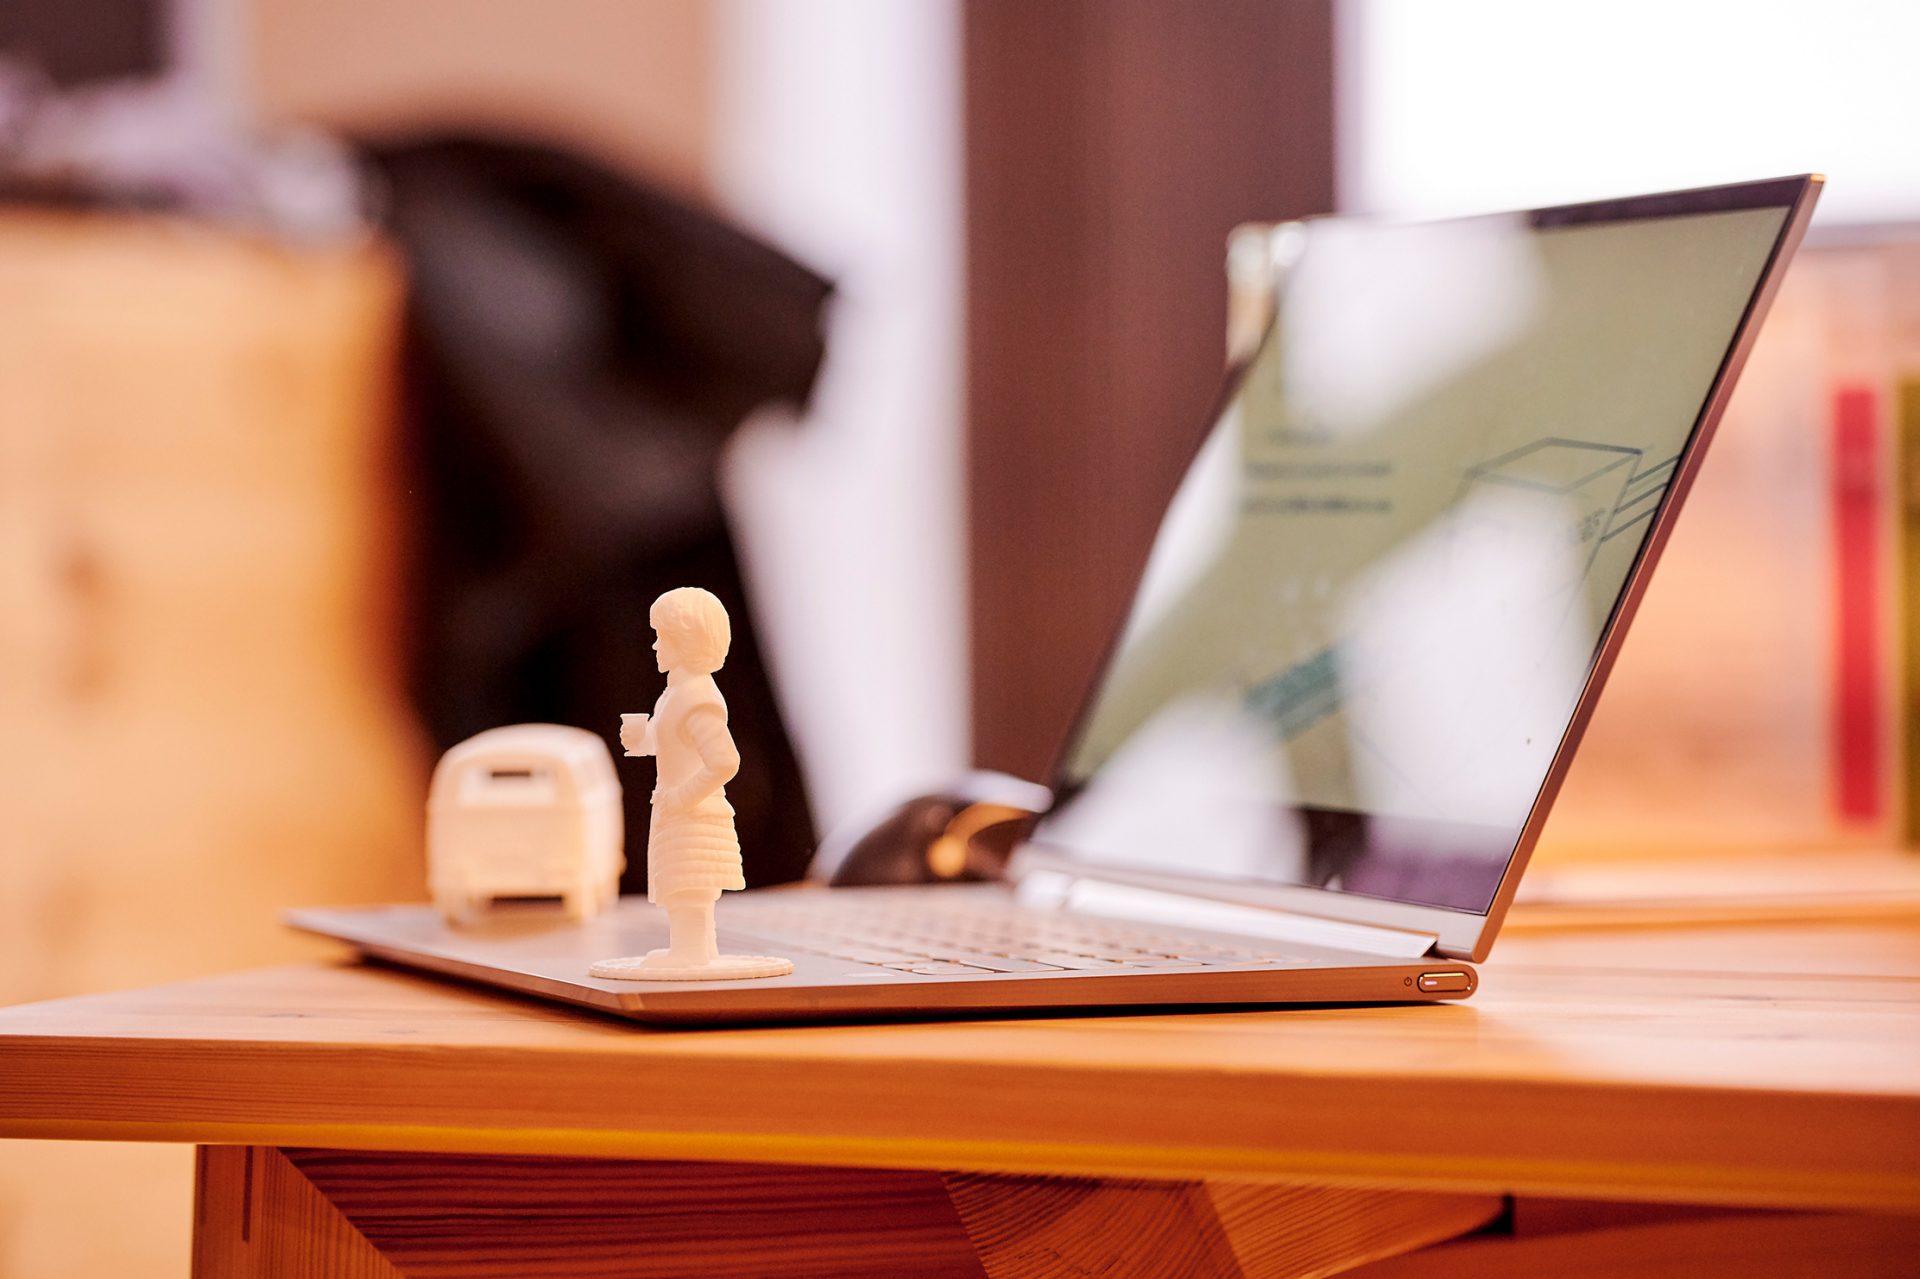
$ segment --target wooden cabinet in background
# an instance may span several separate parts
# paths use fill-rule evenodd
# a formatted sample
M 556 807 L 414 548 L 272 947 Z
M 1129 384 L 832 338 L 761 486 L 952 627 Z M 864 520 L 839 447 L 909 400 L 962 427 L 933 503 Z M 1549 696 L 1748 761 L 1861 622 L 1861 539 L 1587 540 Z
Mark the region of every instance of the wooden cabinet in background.
M 396 262 L 376 246 L 292 250 L 163 219 L 0 214 L 0 1004 L 152 982 L 323 953 L 278 924 L 285 905 L 421 897 L 419 831 L 427 751 L 401 696 L 399 651 L 401 550 L 393 423 L 401 283 Z M 76 1233 L 35 1172 L 50 1152 L 11 1146 L 0 1166 L 0 1274 L 161 1273 L 160 1242 L 142 1233 L 116 1242 L 114 1225 Z M 87 1199 L 111 1198 L 113 1222 L 179 1218 L 142 1205 L 190 1194 L 190 1167 L 155 1169 L 152 1151 L 88 1151 Z

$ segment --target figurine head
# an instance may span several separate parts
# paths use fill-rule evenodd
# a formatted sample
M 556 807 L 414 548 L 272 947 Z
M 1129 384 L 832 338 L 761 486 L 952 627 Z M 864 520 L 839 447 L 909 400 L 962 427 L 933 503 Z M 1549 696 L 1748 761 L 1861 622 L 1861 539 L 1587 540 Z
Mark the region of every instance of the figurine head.
M 650 608 L 649 619 L 657 634 L 654 646 L 661 672 L 684 670 L 699 674 L 711 674 L 724 664 L 731 642 L 729 617 L 719 599 L 705 589 L 686 587 L 669 591 L 659 597 Z

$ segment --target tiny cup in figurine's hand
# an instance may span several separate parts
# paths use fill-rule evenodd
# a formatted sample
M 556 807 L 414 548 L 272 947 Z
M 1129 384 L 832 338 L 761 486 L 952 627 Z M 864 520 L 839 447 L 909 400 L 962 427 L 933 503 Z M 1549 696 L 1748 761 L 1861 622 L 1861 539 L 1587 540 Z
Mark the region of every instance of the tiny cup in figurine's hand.
M 647 743 L 649 720 L 648 713 L 629 713 L 622 715 L 620 740 L 626 754 L 631 757 L 641 757 L 651 753 Z

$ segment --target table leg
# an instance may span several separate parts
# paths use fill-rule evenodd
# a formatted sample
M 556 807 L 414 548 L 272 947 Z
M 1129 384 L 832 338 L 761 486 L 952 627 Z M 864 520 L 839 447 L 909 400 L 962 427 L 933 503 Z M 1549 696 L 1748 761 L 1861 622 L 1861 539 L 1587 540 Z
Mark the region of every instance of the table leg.
M 402 1273 L 279 1149 L 268 1147 L 202 1147 L 197 1152 L 192 1274 L 199 1279 L 401 1279 Z
M 1329 1274 L 1462 1234 L 1498 1215 L 1502 1202 L 1491 1196 L 1184 1182 L 1112 1181 L 871 1169 L 205 1146 L 200 1152 L 194 1274 L 204 1279 L 455 1276 L 483 1262 L 526 1279 L 633 1274 L 662 1279 L 779 1275 L 784 1279 L 1021 1279 L 1096 1274 L 1106 1279 L 1258 1279 Z

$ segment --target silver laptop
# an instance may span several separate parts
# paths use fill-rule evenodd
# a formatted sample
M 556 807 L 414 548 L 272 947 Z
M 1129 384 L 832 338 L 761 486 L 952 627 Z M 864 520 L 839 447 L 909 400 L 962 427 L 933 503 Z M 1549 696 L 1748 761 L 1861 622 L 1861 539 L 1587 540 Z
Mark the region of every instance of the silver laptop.
M 719 904 L 722 949 L 791 956 L 791 976 L 733 983 L 635 983 L 591 979 L 589 963 L 666 944 L 657 910 L 634 898 L 584 926 L 537 907 L 499 911 L 478 927 L 450 928 L 427 905 L 295 911 L 290 922 L 388 960 L 658 1023 L 700 1023 L 1197 1005 L 1456 1000 L 1469 996 L 1655 560 L 1818 193 L 1820 178 L 1801 177 L 1418 225 L 1327 218 L 1283 230 L 1284 273 L 1273 326 L 1234 376 L 1157 534 L 1129 609 L 1052 778 L 1056 801 L 1012 859 L 1006 884 L 741 893 Z

